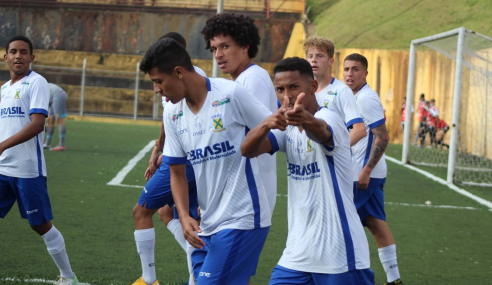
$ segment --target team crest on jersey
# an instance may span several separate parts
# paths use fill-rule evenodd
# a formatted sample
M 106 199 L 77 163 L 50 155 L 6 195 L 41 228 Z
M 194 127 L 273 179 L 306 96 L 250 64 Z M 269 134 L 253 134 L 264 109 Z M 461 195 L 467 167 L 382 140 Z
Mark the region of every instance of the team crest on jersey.
M 312 146 L 312 141 L 309 139 L 307 139 L 307 152 L 310 152 L 314 150 L 314 148 Z
M 329 100 L 330 99 L 326 98 L 324 100 L 324 107 L 328 107 L 329 105 Z
M 216 114 L 212 116 L 214 127 L 214 132 L 220 132 L 227 129 L 224 126 L 224 124 L 222 118 L 222 114 Z
M 335 91 L 328 91 L 328 95 L 332 95 L 335 96 L 339 94 Z
M 21 90 L 16 90 L 15 94 L 14 99 L 20 99 L 20 94 Z
M 175 121 L 181 117 L 183 116 L 183 112 L 181 111 L 177 114 L 175 114 L 171 116 L 171 120 L 174 122 Z

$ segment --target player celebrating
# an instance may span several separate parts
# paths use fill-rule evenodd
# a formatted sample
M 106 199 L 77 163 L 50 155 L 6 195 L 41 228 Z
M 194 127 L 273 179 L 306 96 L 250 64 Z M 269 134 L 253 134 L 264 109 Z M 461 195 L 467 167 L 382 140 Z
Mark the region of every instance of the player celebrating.
M 241 85 L 224 79 L 210 79 L 202 77 L 194 71 L 189 55 L 184 48 L 172 39 L 163 39 L 151 46 L 142 60 L 141 70 L 149 74 L 150 79 L 163 90 L 163 94 L 175 105 L 166 106 L 164 117 L 166 136 L 163 161 L 170 163 L 171 179 L 171 187 L 185 237 L 196 249 L 192 255 L 194 273 L 198 284 L 247 284 L 250 276 L 255 274 L 256 266 L 270 226 L 271 214 L 265 192 L 259 179 L 259 172 L 256 160 L 242 157 L 238 148 L 243 140 L 247 129 L 252 129 L 271 113 L 260 103 Z M 185 166 L 187 159 L 192 163 L 195 173 L 199 204 L 201 208 L 201 226 L 188 214 L 188 191 Z
M 207 20 L 206 24 L 202 31 L 204 37 L 208 48 L 213 53 L 214 57 L 223 73 L 230 74 L 233 80 L 242 85 L 260 102 L 272 112 L 278 110 L 277 99 L 268 71 L 253 63 L 252 59 L 256 56 L 260 42 L 260 38 L 258 30 L 254 23 L 254 19 L 243 15 L 231 13 L 222 13 L 214 16 Z M 263 154 L 257 158 L 260 169 L 260 177 L 267 195 L 271 211 L 273 212 L 276 200 L 277 188 L 276 155 Z
M 76 285 L 78 280 L 71 268 L 62 235 L 50 221 L 53 219 L 50 202 L 47 190 L 46 167 L 41 145 L 44 135 L 45 118 L 48 114 L 50 91 L 48 83 L 43 77 L 28 68 L 34 59 L 32 42 L 27 38 L 22 36 L 17 36 L 10 39 L 7 44 L 4 59 L 9 66 L 11 79 L 1 87 L 0 146 L 0 217 L 4 218 L 17 200 L 18 205 L 22 218 L 28 219 L 31 228 L 39 234 L 46 244 L 49 253 L 60 271 L 60 278 L 56 284 L 61 285 Z
M 312 68 L 306 60 L 295 57 L 282 60 L 274 68 L 274 85 L 279 97 L 283 97 L 284 103 L 281 108 L 248 133 L 241 147 L 242 154 L 248 157 L 254 157 L 260 154 L 275 152 L 279 150 L 286 152 L 288 164 L 288 223 L 289 229 L 286 247 L 280 260 L 272 273 L 270 284 L 374 284 L 374 273 L 369 269 L 370 265 L 368 244 L 353 201 L 350 138 L 343 119 L 333 111 L 326 108 L 320 108 L 316 100 L 317 83 L 314 79 Z
M 46 140 L 42 148 L 49 149 L 55 151 L 60 151 L 65 150 L 65 143 L 66 129 L 64 119 L 67 115 L 66 106 L 67 98 L 67 94 L 62 88 L 55 84 L 49 83 L 50 93 L 49 108 L 48 115 L 48 119 L 46 131 L 47 131 Z M 55 118 L 59 128 L 59 143 L 57 147 L 51 148 L 51 142 L 52 136 L 54 132 L 55 126 Z
M 341 116 L 345 123 L 347 128 L 353 128 L 350 132 L 350 145 L 352 146 L 362 138 L 366 136 L 366 132 L 363 121 L 357 109 L 356 103 L 351 91 L 344 83 L 338 80 L 331 75 L 334 58 L 335 47 L 333 42 L 327 38 L 314 36 L 307 39 L 304 44 L 304 50 L 308 61 L 312 67 L 315 79 L 318 83 L 318 88 L 316 92 L 317 101 L 320 106 L 329 108 Z
M 436 146 L 436 134 L 437 130 L 436 129 L 439 118 L 439 112 L 437 106 L 435 106 L 435 99 L 431 99 L 430 101 L 429 110 L 428 108 L 426 123 L 427 121 L 427 130 L 430 134 L 431 146 Z
M 418 144 L 417 143 L 418 138 L 422 136 L 422 130 L 426 130 L 426 125 L 424 121 L 426 116 L 427 116 L 426 104 L 425 95 L 423 92 L 420 96 L 420 100 L 418 104 L 418 111 L 417 116 L 419 123 L 418 122 L 417 132 L 415 136 L 415 139 L 414 144 Z M 425 134 L 423 134 L 424 138 L 425 140 Z M 423 147 L 423 142 L 422 145 Z
M 383 107 L 377 93 L 372 90 L 366 82 L 368 63 L 366 57 L 355 53 L 346 57 L 344 63 L 344 79 L 355 95 L 357 104 L 364 121 L 368 135 L 352 147 L 359 167 L 359 174 L 358 189 L 355 199 L 355 203 L 361 221 L 372 233 L 379 249 L 379 256 L 387 276 L 388 285 L 403 284 L 400 278 L 397 262 L 395 243 L 391 232 L 386 222 L 386 217 L 384 209 L 384 194 L 383 189 L 386 179 L 387 169 L 384 154 L 389 138 L 385 123 Z
M 135 226 L 136 224 L 135 238 L 137 245 L 137 249 L 141 257 L 143 276 L 133 284 L 158 284 L 156 277 L 154 259 L 155 233 L 153 226 L 152 217 L 158 209 L 160 219 L 165 223 L 169 231 L 173 234 L 180 245 L 187 254 L 188 268 L 190 275 L 189 284 L 194 285 L 194 281 L 192 273 L 191 258 L 192 247 L 188 245 L 183 235 L 183 231 L 178 217 L 173 217 L 174 214 L 172 205 L 174 204 L 170 187 L 170 177 L 169 166 L 166 162 L 162 163 L 159 154 L 163 149 L 165 139 L 164 126 L 163 122 L 160 135 L 152 152 L 148 167 L 145 173 L 145 177 L 148 182 L 144 189 L 138 202 L 134 208 Z M 189 184 L 189 193 L 191 214 L 195 219 L 199 219 L 195 179 L 193 169 L 190 163 L 187 163 L 186 167 Z M 166 34 L 159 39 L 170 38 L 175 40 L 186 49 L 186 41 L 179 33 L 171 32 Z M 163 95 L 163 89 L 158 85 L 154 84 L 154 92 Z M 199 68 L 194 66 L 194 68 L 200 75 L 205 76 L 204 71 Z M 165 109 L 168 103 L 164 95 L 162 99 L 163 108 Z

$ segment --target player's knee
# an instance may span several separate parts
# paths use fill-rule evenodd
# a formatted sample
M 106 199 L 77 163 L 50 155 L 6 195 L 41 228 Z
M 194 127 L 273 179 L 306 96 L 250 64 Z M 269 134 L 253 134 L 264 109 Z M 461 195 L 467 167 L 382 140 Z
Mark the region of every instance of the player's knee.
M 135 219 L 140 219 L 145 217 L 146 216 L 146 210 L 145 208 L 141 206 L 138 203 L 134 206 L 133 211 L 133 215 Z
M 165 208 L 160 208 L 158 212 L 160 220 L 167 226 L 172 219 L 174 219 L 174 214 L 172 210 L 172 208 L 170 212 L 169 210 Z
M 31 228 L 41 236 L 45 234 L 50 230 L 52 226 L 51 222 L 47 222 L 45 223 L 40 225 L 32 226 L 31 224 Z

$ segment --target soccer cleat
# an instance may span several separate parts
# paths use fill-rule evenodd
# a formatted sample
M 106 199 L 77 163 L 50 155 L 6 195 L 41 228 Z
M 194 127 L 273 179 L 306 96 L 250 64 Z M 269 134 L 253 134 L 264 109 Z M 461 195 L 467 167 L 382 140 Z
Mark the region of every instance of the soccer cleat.
M 392 282 L 384 283 L 384 285 L 404 285 L 404 283 L 400 280 L 402 279 L 398 279 Z
M 45 143 L 43 146 L 44 149 L 50 149 L 51 147 L 52 146 Z
M 61 151 L 65 150 L 65 147 L 63 146 L 58 146 L 53 148 L 49 149 L 52 151 Z
M 72 278 L 68 278 L 60 277 L 60 279 L 54 284 L 57 285 L 76 285 L 78 284 L 78 280 L 75 274 L 76 273 L 73 273 L 74 277 Z
M 158 280 L 156 280 L 151 284 L 144 283 L 146 282 L 143 279 L 143 277 L 140 277 L 139 279 L 135 281 L 132 285 L 159 285 L 159 284 Z

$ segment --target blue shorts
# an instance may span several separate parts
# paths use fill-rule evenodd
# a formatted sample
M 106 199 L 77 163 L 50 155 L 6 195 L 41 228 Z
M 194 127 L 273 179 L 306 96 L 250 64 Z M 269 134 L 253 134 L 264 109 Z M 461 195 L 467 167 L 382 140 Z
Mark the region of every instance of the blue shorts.
M 193 268 L 193 274 L 197 283 L 201 285 L 228 285 L 232 284 L 237 285 L 247 285 L 250 277 L 255 275 L 259 257 L 269 231 L 270 227 L 249 230 L 226 229 L 210 236 L 201 236 L 206 245 L 201 249 L 195 249 L 191 256 Z
M 163 162 L 155 173 L 147 183 L 140 196 L 138 202 L 139 205 L 148 209 L 158 209 L 167 205 L 171 207 L 174 206 L 174 202 L 170 185 L 170 174 L 169 165 Z M 189 195 L 189 200 L 190 216 L 198 220 L 198 202 L 195 178 L 192 166 L 187 164 L 186 171 L 188 181 Z
M 0 217 L 4 219 L 17 199 L 19 210 L 22 218 L 28 219 L 30 225 L 35 226 L 43 224 L 53 219 L 50 201 L 47 189 L 47 181 L 46 177 L 41 176 L 34 178 L 17 178 L 0 175 Z
M 367 189 L 357 189 L 354 200 L 357 211 L 361 221 L 365 227 L 366 225 L 364 222 L 367 217 L 372 216 L 375 218 L 386 221 L 386 217 L 384 207 L 384 193 L 383 189 L 386 179 L 370 178 L 369 184 Z
M 374 272 L 369 269 L 358 270 L 354 270 L 338 274 L 327 274 L 303 272 L 293 270 L 277 265 L 273 270 L 269 285 L 275 285 L 279 284 L 286 285 L 290 284 L 295 285 L 375 285 Z

